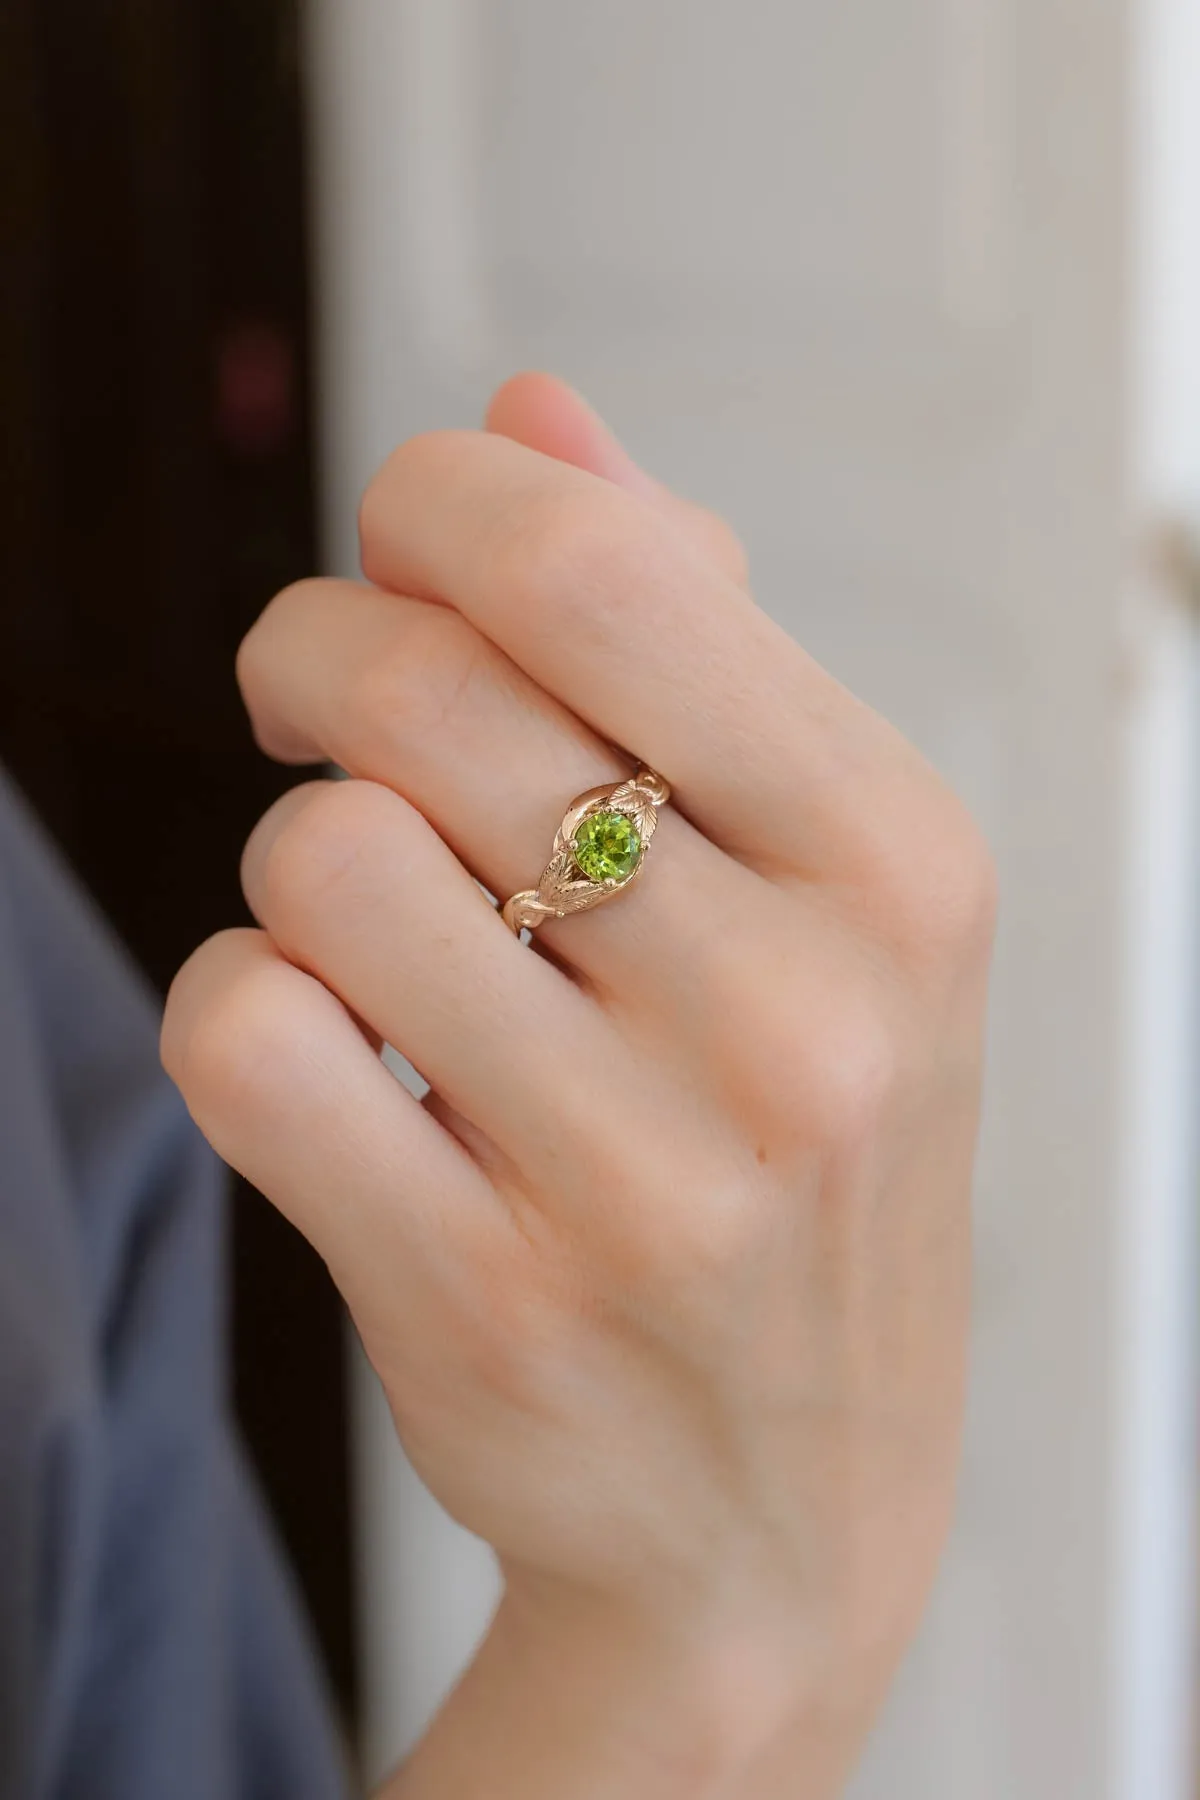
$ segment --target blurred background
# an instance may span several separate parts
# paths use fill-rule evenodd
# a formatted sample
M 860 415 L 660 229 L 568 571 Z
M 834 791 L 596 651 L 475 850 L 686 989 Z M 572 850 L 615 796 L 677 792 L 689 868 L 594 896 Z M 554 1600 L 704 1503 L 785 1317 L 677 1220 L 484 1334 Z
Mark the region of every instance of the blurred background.
M 1200 610 L 1200 0 L 308 0 L 5 0 L 0 17 L 0 117 L 6 223 L 0 326 L 0 752 L 159 986 L 203 935 L 242 917 L 236 862 L 250 824 L 290 778 L 255 753 L 232 684 L 235 644 L 273 590 L 314 567 L 353 572 L 356 493 L 390 446 L 415 429 L 478 420 L 489 389 L 519 366 L 548 366 L 580 386 L 655 473 L 731 517 L 748 543 L 758 597 L 838 675 L 897 721 L 944 770 L 980 815 L 1000 860 L 1003 900 L 980 1177 L 974 1379 L 958 1527 L 925 1628 L 852 1791 L 856 1800 L 1175 1800 L 1194 1794 L 1196 1457 L 1197 743 L 1196 624 Z M 369 1776 L 413 1739 L 482 1631 L 495 1590 L 490 1554 L 445 1520 L 406 1468 L 322 1269 L 260 1197 L 242 1188 L 233 1205 L 233 1378 L 236 1400 Z

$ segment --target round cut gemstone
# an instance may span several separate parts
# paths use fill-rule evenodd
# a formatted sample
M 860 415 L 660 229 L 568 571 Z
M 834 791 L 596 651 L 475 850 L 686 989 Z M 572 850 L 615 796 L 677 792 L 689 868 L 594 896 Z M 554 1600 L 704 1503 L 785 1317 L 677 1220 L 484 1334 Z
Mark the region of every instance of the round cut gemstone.
M 574 835 L 573 844 L 575 861 L 585 876 L 596 882 L 625 881 L 634 873 L 643 850 L 640 834 L 635 820 L 620 812 L 603 811 L 592 814 L 581 822 Z

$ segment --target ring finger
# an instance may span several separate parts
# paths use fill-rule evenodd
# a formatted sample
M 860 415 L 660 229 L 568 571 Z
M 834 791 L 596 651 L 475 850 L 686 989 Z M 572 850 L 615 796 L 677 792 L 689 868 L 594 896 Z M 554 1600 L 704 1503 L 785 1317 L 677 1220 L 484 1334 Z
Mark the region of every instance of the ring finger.
M 463 863 L 499 897 L 536 884 L 566 805 L 577 793 L 628 774 L 616 753 L 449 607 L 387 594 L 359 584 L 321 579 L 298 584 L 273 600 L 243 646 L 238 672 L 257 735 L 268 752 L 289 761 L 333 760 L 350 773 L 394 788 L 423 813 Z M 547 946 L 607 996 L 652 1010 L 696 977 L 696 959 L 732 920 L 763 919 L 785 901 L 758 876 L 727 857 L 669 807 L 663 813 L 646 877 L 615 903 L 541 927 Z

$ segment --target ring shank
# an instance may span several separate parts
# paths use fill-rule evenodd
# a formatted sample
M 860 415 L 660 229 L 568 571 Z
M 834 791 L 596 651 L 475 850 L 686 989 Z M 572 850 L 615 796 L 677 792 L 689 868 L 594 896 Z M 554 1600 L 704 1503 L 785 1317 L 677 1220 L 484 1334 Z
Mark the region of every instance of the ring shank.
M 555 916 L 553 910 L 545 906 L 539 898 L 536 890 L 526 890 L 512 896 L 501 909 L 501 916 L 506 924 L 518 937 L 523 929 L 533 930 L 547 918 Z

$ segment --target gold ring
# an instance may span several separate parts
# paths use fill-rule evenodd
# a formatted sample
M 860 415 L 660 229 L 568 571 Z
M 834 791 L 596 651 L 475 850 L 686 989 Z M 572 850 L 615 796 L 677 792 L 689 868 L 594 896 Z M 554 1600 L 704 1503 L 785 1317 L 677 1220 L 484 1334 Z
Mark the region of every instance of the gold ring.
M 661 807 L 670 799 L 669 783 L 647 767 L 640 767 L 632 777 L 617 784 L 594 788 L 578 796 L 567 809 L 555 838 L 551 857 L 536 888 L 514 894 L 502 908 L 502 918 L 515 934 L 535 929 L 547 919 L 560 918 L 601 904 L 629 888 L 641 872 Z

